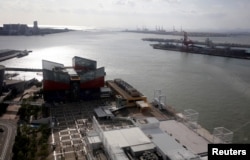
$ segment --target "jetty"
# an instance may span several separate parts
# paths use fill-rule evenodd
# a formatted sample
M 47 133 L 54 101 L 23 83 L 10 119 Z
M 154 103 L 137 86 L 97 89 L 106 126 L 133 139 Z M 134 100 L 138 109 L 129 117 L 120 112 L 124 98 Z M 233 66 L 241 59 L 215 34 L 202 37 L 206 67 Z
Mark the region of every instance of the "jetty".
M 5 50 L 0 50 L 0 62 L 3 61 L 13 58 L 17 58 L 15 57 L 20 58 L 26 56 L 31 52 L 33 51 L 23 50 L 18 50 L 4 49 Z
M 7 71 L 18 71 L 31 72 L 42 72 L 42 69 L 32 68 L 20 68 L 12 67 L 8 67 L 4 69 Z

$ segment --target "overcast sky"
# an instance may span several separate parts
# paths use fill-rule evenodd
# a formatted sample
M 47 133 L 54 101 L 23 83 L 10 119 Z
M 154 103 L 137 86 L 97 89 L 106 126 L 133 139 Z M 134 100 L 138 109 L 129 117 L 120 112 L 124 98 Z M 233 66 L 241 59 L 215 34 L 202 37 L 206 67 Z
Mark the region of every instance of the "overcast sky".
M 104 27 L 125 28 L 135 29 L 144 27 L 154 29 L 158 26 L 162 27 L 167 30 L 172 30 L 174 25 L 176 30 L 180 30 L 180 28 L 187 29 L 219 30 L 220 29 L 250 29 L 250 0 L 0 0 L 0 24 L 13 23 L 19 23 L 32 24 L 34 20 L 37 20 L 39 25 L 44 25 L 83 26 L 100 28 Z

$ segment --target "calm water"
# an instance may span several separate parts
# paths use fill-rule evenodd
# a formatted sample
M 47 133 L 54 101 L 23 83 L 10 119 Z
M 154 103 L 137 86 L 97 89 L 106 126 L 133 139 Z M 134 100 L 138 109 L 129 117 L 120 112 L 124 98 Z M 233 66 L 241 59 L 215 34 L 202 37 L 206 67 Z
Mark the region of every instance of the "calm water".
M 234 135 L 234 142 L 245 143 L 250 143 L 250 64 L 250 60 L 243 60 L 182 53 L 170 51 L 156 50 L 149 46 L 149 42 L 145 42 L 140 39 L 145 38 L 153 37 L 166 38 L 174 38 L 170 36 L 153 35 L 117 32 L 91 32 L 77 31 L 68 33 L 39 36 L 28 36 L 10 37 L 0 36 L 0 49 L 26 49 L 34 51 L 27 56 L 19 59 L 13 59 L 0 63 L 8 67 L 19 67 L 42 68 L 41 59 L 53 61 L 67 65 L 71 65 L 73 56 L 79 56 L 96 60 L 98 67 L 105 66 L 107 75 L 106 79 L 122 78 L 130 83 L 147 96 L 149 100 L 153 99 L 154 89 L 161 89 L 167 97 L 167 103 L 181 112 L 185 109 L 193 109 L 199 112 L 199 123 L 210 131 L 215 127 L 223 126 L 235 132 Z M 241 43 L 250 44 L 250 37 L 246 36 L 237 36 L 239 37 L 221 38 L 210 38 L 214 41 L 220 42 Z M 23 73 L 20 78 L 33 78 L 35 75 L 39 80 L 43 77 L 34 73 Z M 205 40 L 205 38 L 193 38 L 196 39 Z

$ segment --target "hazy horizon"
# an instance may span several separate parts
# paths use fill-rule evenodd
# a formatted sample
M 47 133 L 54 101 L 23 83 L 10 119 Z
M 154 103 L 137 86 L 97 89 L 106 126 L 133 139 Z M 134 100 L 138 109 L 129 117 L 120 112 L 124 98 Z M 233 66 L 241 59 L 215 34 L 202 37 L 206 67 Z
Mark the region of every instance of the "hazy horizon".
M 33 21 L 38 21 L 38 25 L 69 26 L 78 26 L 91 29 L 110 28 L 130 29 L 145 28 L 152 29 L 161 28 L 169 31 L 175 29 L 175 30 L 202 31 L 250 31 L 250 15 L 247 10 L 250 8 L 250 1 L 246 0 L 240 0 L 236 1 L 232 0 L 201 0 L 135 0 L 137 1 L 129 0 L 97 0 L 87 1 L 77 0 L 71 1 L 63 0 L 59 1 L 53 0 L 38 0 L 34 1 L 30 0 L 18 0 L 4 1 L 0 0 L 0 7 L 1 11 L 0 20 L 0 24 L 8 24 L 13 23 L 28 24 L 32 25 Z

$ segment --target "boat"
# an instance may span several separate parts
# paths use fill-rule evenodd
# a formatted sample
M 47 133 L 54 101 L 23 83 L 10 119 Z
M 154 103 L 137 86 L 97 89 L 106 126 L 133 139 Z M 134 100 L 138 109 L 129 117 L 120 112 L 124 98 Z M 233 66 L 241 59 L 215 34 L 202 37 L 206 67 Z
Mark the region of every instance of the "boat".
M 233 58 L 244 59 L 250 59 L 250 53 L 247 52 L 246 49 L 242 48 L 238 48 L 227 46 L 218 46 L 220 45 L 215 46 L 215 45 L 208 37 L 204 43 L 199 42 L 195 42 L 189 39 L 188 40 L 187 32 L 184 32 L 184 36 L 183 40 L 159 40 L 160 43 L 156 44 L 151 44 L 151 46 L 155 49 L 160 49 L 164 50 L 177 51 L 189 53 L 199 54 L 216 56 Z M 157 39 L 150 39 L 153 41 L 157 41 Z
M 212 48 L 203 46 L 191 45 L 187 47 L 179 45 L 166 43 L 162 44 L 160 43 L 158 44 L 152 44 L 151 46 L 155 49 L 168 50 L 172 51 L 176 51 L 190 53 L 207 55 L 216 56 L 233 58 L 242 59 L 250 59 L 250 53 L 243 49 L 229 48 L 230 47 L 224 48 Z

